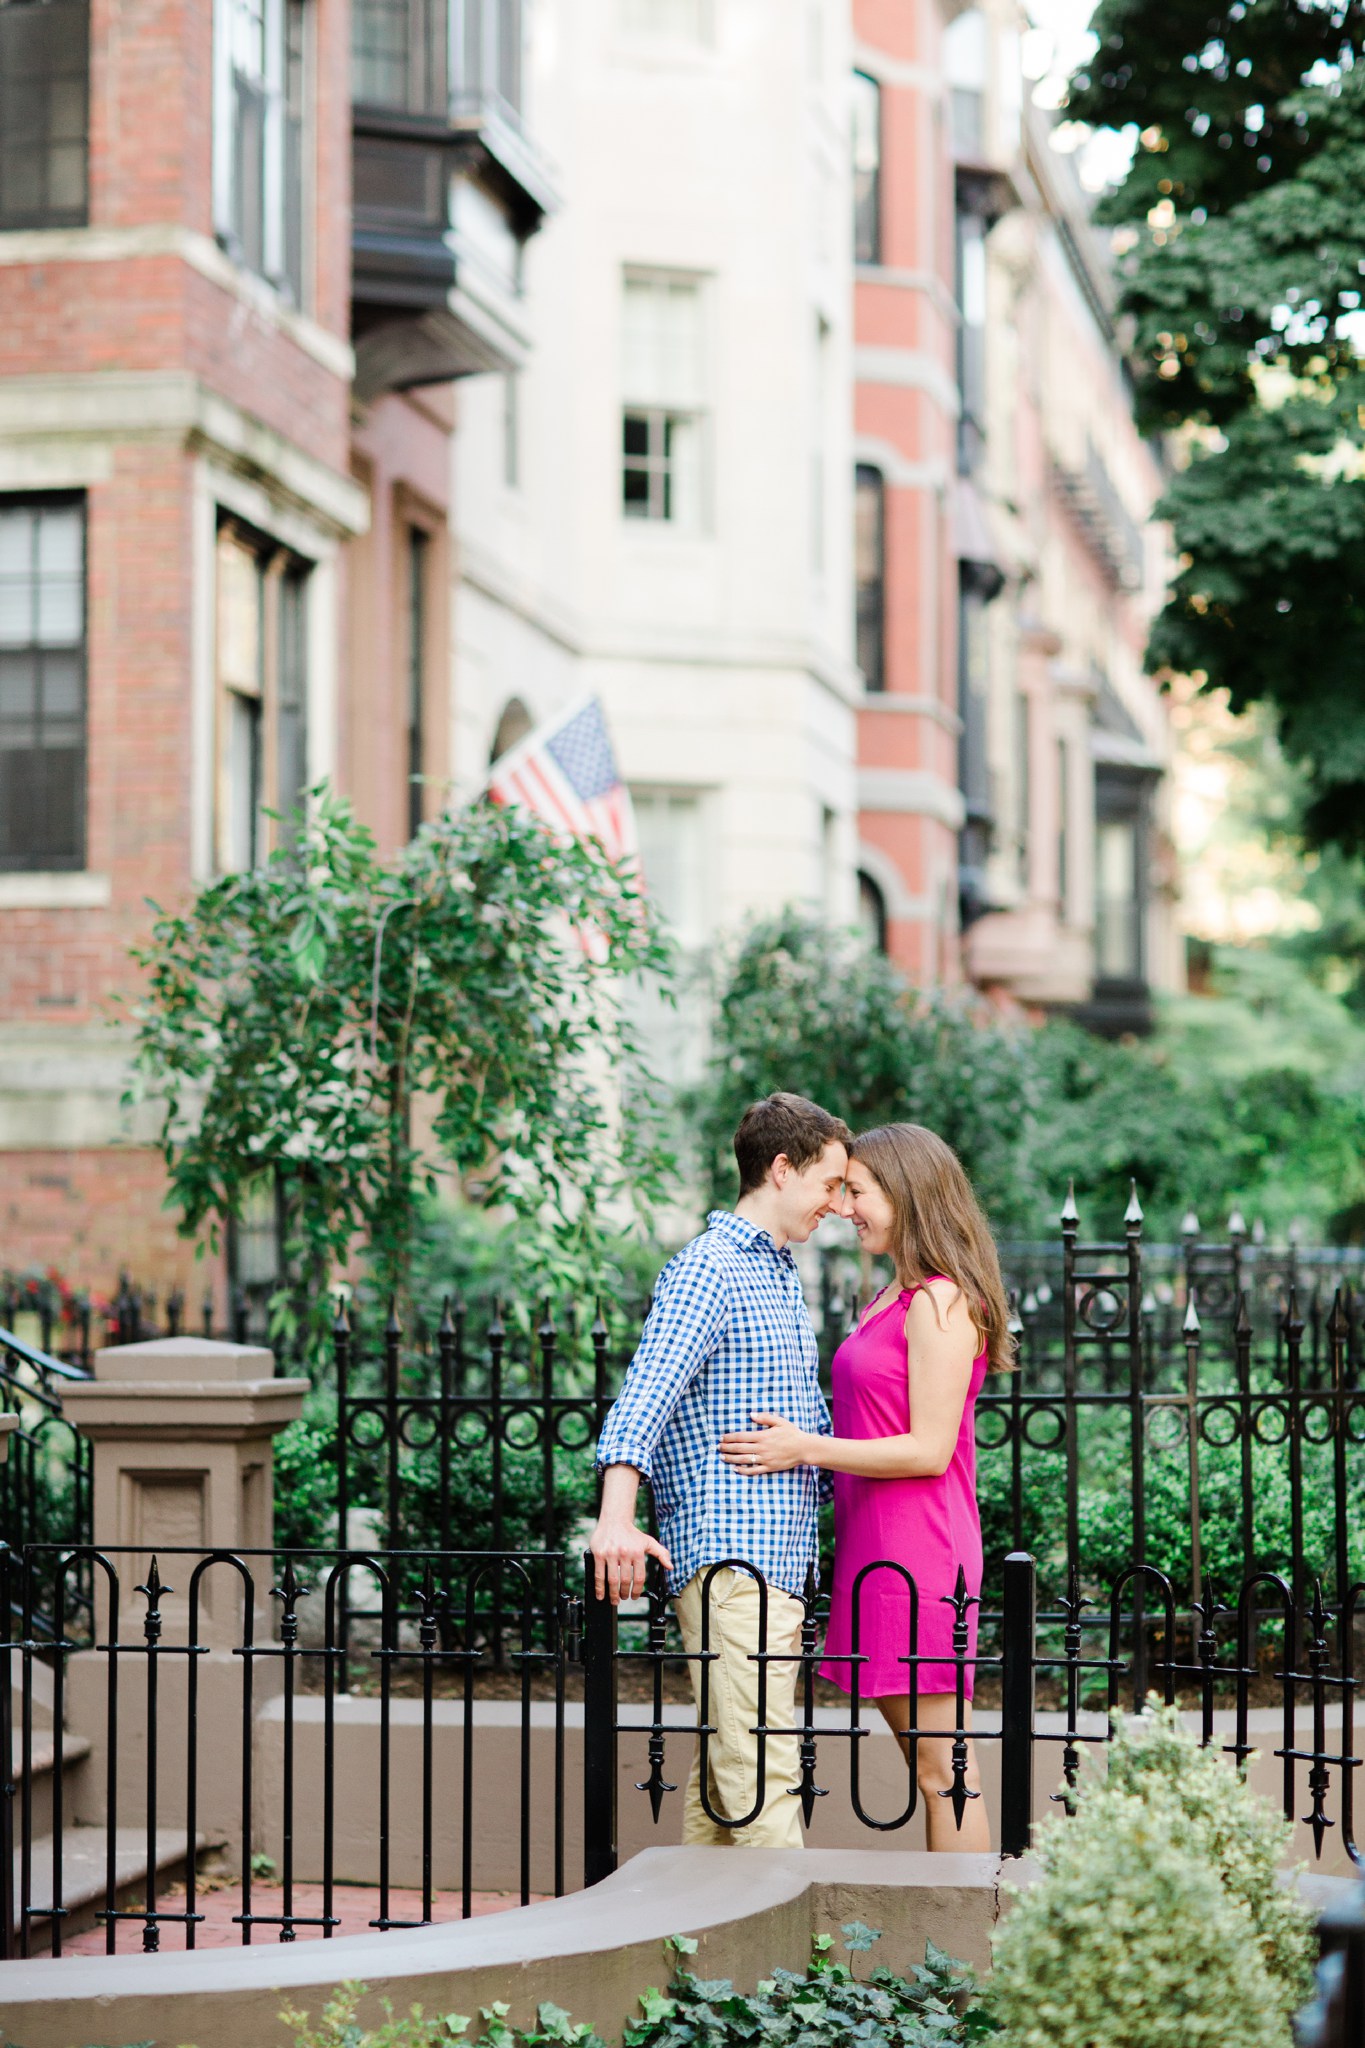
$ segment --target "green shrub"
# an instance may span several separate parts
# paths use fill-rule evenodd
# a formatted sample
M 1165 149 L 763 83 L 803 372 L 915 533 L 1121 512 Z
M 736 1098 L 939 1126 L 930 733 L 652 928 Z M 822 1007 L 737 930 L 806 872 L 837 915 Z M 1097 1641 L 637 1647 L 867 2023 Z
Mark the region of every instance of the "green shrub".
M 1275 1872 L 1289 1829 L 1216 1752 L 1202 1751 L 1174 1712 L 1149 1702 L 1148 1711 L 1117 1730 L 1107 1778 L 1088 1781 L 1076 1796 L 1074 1815 L 1045 1823 L 1034 1845 L 1044 1875 L 1015 1902 L 994 1938 L 990 2003 L 1003 2025 L 1006 2048 L 1227 2048 L 1290 2048 L 1292 2012 L 1310 1987 L 1312 1912 L 1296 1894 L 1279 1890 Z
M 623 2048 L 754 2048 L 754 2043 L 791 2044 L 791 2048 L 842 2048 L 851 2040 L 863 2048 L 966 2048 L 998 2030 L 977 1994 L 971 1971 L 928 1943 L 924 1963 L 905 1977 L 880 1967 L 861 1980 L 849 1965 L 831 1960 L 832 1939 L 823 1935 L 814 1941 L 812 1960 L 805 1974 L 778 1969 L 749 1995 L 736 1992 L 730 1979 L 698 1979 L 681 1966 L 681 1958 L 696 1952 L 697 1942 L 678 1936 L 666 1945 L 679 1961 L 668 1994 L 648 1989 L 640 2000 L 641 2018 L 624 2029 Z M 400 2019 L 385 2002 L 386 2022 L 377 2030 L 363 2031 L 355 2016 L 365 1987 L 347 1983 L 334 1994 L 314 2027 L 306 2013 L 289 2007 L 279 2017 L 295 2031 L 294 2048 L 446 2048 L 453 2041 L 478 2043 L 478 2048 L 545 2048 L 561 2043 L 573 2048 L 605 2048 L 599 2035 L 550 2002 L 539 2005 L 536 2026 L 527 2032 L 508 2025 L 506 2003 L 483 2009 L 480 2033 L 470 2034 L 471 2021 L 455 2013 L 427 2019 L 419 2006 Z M 850 1956 L 869 1950 L 881 1936 L 856 1921 L 842 1929 Z

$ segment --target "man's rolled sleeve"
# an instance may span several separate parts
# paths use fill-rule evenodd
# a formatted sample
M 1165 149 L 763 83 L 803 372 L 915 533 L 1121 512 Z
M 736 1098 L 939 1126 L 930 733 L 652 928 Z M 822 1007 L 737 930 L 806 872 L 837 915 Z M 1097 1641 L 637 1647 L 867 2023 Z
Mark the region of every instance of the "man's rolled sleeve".
M 628 1464 L 650 1478 L 655 1449 L 691 1381 L 713 1352 L 728 1310 L 728 1292 L 724 1277 L 706 1260 L 694 1259 L 680 1265 L 675 1261 L 660 1277 L 651 1311 L 620 1393 L 607 1418 L 595 1454 L 596 1468 Z

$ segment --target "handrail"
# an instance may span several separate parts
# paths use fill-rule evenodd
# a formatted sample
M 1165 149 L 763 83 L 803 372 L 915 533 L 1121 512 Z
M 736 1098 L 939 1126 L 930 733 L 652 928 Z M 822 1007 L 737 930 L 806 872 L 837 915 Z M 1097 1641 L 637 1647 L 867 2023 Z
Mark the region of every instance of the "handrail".
M 0 1325 L 0 1352 L 10 1352 L 42 1373 L 70 1381 L 85 1381 L 93 1376 L 84 1368 L 68 1364 L 26 1343 L 4 1327 Z

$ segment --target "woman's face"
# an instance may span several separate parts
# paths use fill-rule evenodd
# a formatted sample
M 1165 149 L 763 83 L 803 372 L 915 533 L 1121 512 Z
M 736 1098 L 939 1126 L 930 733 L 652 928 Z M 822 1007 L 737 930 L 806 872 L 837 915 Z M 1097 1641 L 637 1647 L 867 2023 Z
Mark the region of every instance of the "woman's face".
M 873 1174 L 860 1160 L 854 1158 L 849 1161 L 845 1177 L 842 1215 L 853 1222 L 863 1249 L 873 1256 L 887 1254 L 891 1250 L 894 1215 L 891 1203 Z

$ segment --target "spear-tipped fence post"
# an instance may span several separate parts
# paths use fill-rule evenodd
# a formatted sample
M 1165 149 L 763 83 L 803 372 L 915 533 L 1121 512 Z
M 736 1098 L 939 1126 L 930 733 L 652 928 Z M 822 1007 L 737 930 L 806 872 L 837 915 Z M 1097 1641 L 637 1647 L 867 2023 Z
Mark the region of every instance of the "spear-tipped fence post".
M 387 1542 L 390 1551 L 402 1548 L 402 1524 L 400 1490 L 401 1396 L 401 1351 L 402 1327 L 397 1314 L 395 1298 L 391 1294 L 384 1334 L 385 1358 L 385 1431 L 387 1454 Z
M 556 1424 L 554 1385 L 557 1339 L 550 1298 L 544 1300 L 542 1317 L 537 1332 L 540 1361 L 541 1438 L 542 1464 L 542 1535 L 546 1553 L 556 1548 L 557 1532 L 555 1501 L 555 1470 Z
M 488 1328 L 489 1366 L 489 1412 L 488 1416 L 492 1520 L 491 1537 L 493 1552 L 500 1554 L 503 1548 L 503 1418 L 502 1410 L 503 1364 L 506 1334 L 500 1297 L 495 1297 L 492 1316 Z M 492 1574 L 493 1582 L 492 1646 L 494 1665 L 500 1668 L 504 1662 L 503 1587 L 501 1565 L 495 1561 Z
M 1146 1541 L 1145 1520 L 1145 1466 L 1146 1428 L 1142 1304 L 1142 1237 L 1144 1217 L 1134 1178 L 1124 1218 L 1127 1261 L 1127 1306 L 1128 1310 L 1130 1466 L 1134 1563 L 1145 1564 Z M 1133 1610 L 1135 1678 L 1141 1698 L 1145 1690 L 1144 1581 L 1140 1572 L 1133 1584 Z
M 332 1328 L 332 1339 L 338 1403 L 337 1456 L 337 1544 L 344 1551 L 350 1548 L 349 1516 L 350 1496 L 349 1482 L 350 1434 L 349 1381 L 351 1328 L 344 1297 L 338 1294 Z M 336 1604 L 339 1687 L 344 1692 L 349 1691 L 349 1570 L 343 1569 L 338 1580 Z
M 1186 1357 L 1186 1385 L 1185 1398 L 1191 1529 L 1191 1599 L 1197 1600 L 1203 1577 L 1202 1564 L 1198 1394 L 1198 1375 L 1202 1325 L 1198 1314 L 1196 1293 L 1193 1289 L 1188 1297 L 1182 1331 Z
M 1342 1287 L 1336 1289 L 1327 1326 L 1332 1407 L 1333 1475 L 1336 1598 L 1337 1606 L 1337 1647 L 1339 1660 L 1343 1655 L 1347 1604 L 1350 1585 L 1348 1526 L 1349 1501 L 1348 1488 L 1347 1433 L 1349 1411 L 1346 1380 L 1347 1350 L 1350 1328 Z
M 1077 1336 L 1076 1259 L 1079 1218 L 1075 1202 L 1074 1181 L 1069 1181 L 1067 1195 L 1060 1218 L 1063 1237 L 1063 1256 L 1064 1420 L 1066 1476 L 1066 1542 L 1068 1575 L 1078 1569 L 1079 1535 L 1078 1504 L 1078 1448 L 1076 1416 L 1077 1370 Z
M 1243 1534 L 1243 1573 L 1248 1576 L 1256 1570 L 1254 1468 L 1252 1449 L 1253 1419 L 1251 1377 L 1251 1352 L 1253 1332 L 1245 1290 L 1237 1296 L 1232 1329 L 1237 1390 L 1242 1530 Z
M 588 1887 L 613 1873 L 617 1867 L 617 1813 L 618 1759 L 616 1678 L 617 1611 L 608 1598 L 596 1596 L 594 1560 L 590 1553 L 585 1556 L 584 1624 L 584 1882 Z
M 1291 1280 L 1285 1313 L 1281 1325 L 1284 1342 L 1286 1369 L 1287 1439 L 1289 1448 L 1291 1529 L 1291 1580 L 1296 1610 L 1301 1607 L 1304 1569 L 1303 1548 L 1303 1439 L 1301 1426 L 1302 1376 L 1302 1338 L 1305 1325 L 1299 1311 L 1296 1285 Z
M 449 1295 L 443 1298 L 442 1312 L 437 1334 L 439 1385 L 439 1526 L 441 1548 L 448 1550 L 453 1548 L 451 1524 L 451 1467 L 454 1433 L 454 1357 L 456 1332 L 451 1299 Z M 448 1604 L 441 1612 L 448 1618 Z
M 1015 1857 L 1027 1854 L 1033 1809 L 1033 1730 L 1035 1706 L 1036 1610 L 1036 1570 L 1032 1555 L 1013 1551 L 1004 1560 L 1002 1614 L 1001 1855 Z

